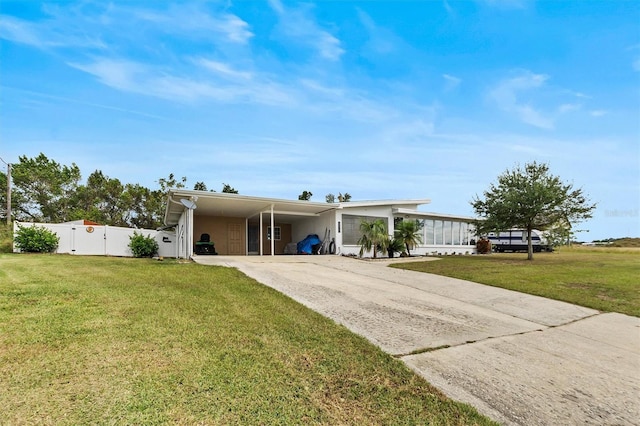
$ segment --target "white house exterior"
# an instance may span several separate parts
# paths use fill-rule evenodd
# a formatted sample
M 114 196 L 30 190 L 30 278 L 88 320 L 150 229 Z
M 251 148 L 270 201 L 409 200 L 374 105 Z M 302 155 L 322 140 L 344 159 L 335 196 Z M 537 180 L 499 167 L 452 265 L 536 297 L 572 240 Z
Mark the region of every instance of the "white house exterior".
M 194 246 L 203 234 L 208 234 L 215 245 L 216 252 L 221 255 L 277 255 L 289 253 L 288 246 L 301 240 L 310 234 L 315 234 L 326 241 L 327 247 L 332 240 L 335 255 L 357 255 L 361 249 L 356 242 L 360 236 L 358 230 L 362 218 L 384 220 L 391 237 L 395 221 L 409 219 L 422 220 L 423 243 L 411 250 L 412 255 L 443 254 L 468 254 L 475 253 L 473 218 L 419 211 L 417 207 L 431 203 L 429 199 L 368 201 L 339 203 L 328 203 L 255 197 L 233 194 L 173 189 L 169 192 L 164 224 L 176 227 L 177 258 L 190 258 L 194 253 Z

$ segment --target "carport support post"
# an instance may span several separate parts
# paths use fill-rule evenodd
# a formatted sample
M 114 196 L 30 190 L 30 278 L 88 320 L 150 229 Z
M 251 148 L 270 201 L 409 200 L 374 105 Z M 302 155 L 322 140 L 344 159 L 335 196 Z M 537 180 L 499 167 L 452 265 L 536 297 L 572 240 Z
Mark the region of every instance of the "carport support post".
M 193 213 L 193 209 L 189 208 L 187 212 L 187 236 L 186 240 L 187 246 L 187 259 L 191 259 L 193 255 L 193 219 L 194 215 Z
M 275 256 L 275 250 L 274 252 L 275 246 L 275 239 L 274 214 L 274 204 L 271 204 L 270 215 L 270 223 L 271 229 L 270 242 L 271 256 Z
M 263 256 L 263 215 L 262 211 L 260 211 L 259 216 L 259 241 L 260 247 L 259 252 L 260 256 Z

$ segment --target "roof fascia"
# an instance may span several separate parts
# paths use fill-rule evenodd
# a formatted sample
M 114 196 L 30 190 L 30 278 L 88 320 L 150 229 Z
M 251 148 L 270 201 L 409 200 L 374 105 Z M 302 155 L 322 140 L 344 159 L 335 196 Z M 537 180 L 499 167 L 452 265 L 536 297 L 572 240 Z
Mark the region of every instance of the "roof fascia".
M 454 219 L 459 219 L 473 221 L 478 220 L 472 217 L 466 216 L 447 214 L 436 213 L 430 212 L 424 212 L 416 210 L 410 209 L 405 209 L 400 208 L 392 210 L 393 214 L 403 215 L 407 215 L 426 218 L 431 218 Z
M 250 196 L 238 194 L 192 190 L 174 189 L 169 190 L 170 195 L 179 195 L 218 199 L 232 199 L 252 201 L 263 202 L 268 205 L 275 204 L 304 205 L 307 206 L 328 207 L 327 210 L 334 209 L 339 207 L 339 203 L 327 203 L 299 200 L 293 200 L 273 198 Z
M 430 199 L 406 199 L 402 200 L 379 200 L 347 202 L 339 203 L 341 208 L 358 207 L 374 207 L 378 206 L 409 205 L 423 205 L 432 203 Z

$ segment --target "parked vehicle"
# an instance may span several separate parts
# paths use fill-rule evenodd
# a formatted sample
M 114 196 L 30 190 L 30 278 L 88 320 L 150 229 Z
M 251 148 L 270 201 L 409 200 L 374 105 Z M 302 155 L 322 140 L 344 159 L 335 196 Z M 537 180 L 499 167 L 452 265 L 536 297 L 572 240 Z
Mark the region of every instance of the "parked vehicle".
M 492 245 L 493 251 L 498 252 L 527 252 L 528 250 L 527 231 L 522 229 L 513 229 L 497 233 L 491 232 L 487 236 Z M 537 230 L 532 230 L 532 246 L 534 252 L 549 251 L 553 251 L 552 247 L 548 242 L 541 231 Z

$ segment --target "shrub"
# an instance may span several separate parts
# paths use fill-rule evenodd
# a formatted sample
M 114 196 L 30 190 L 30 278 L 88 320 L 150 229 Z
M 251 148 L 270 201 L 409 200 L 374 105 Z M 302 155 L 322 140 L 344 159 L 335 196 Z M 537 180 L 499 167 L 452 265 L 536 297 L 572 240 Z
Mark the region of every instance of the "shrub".
M 53 252 L 57 249 L 59 241 L 57 234 L 44 227 L 38 226 L 22 226 L 18 225 L 18 230 L 14 238 L 15 246 L 22 252 L 48 253 Z
M 134 257 L 152 257 L 159 251 L 159 246 L 157 242 L 154 238 L 149 235 L 145 237 L 142 233 L 138 233 L 134 231 L 133 235 L 129 237 L 130 239 L 129 247 L 133 253 Z
M 402 239 L 398 238 L 390 238 L 387 243 L 387 251 L 388 255 L 390 258 L 394 257 L 394 253 L 400 253 L 401 255 L 405 254 L 405 245 Z
M 491 253 L 492 247 L 491 243 L 488 239 L 484 238 L 482 238 L 477 242 L 476 247 L 478 255 L 479 254 L 486 254 Z

